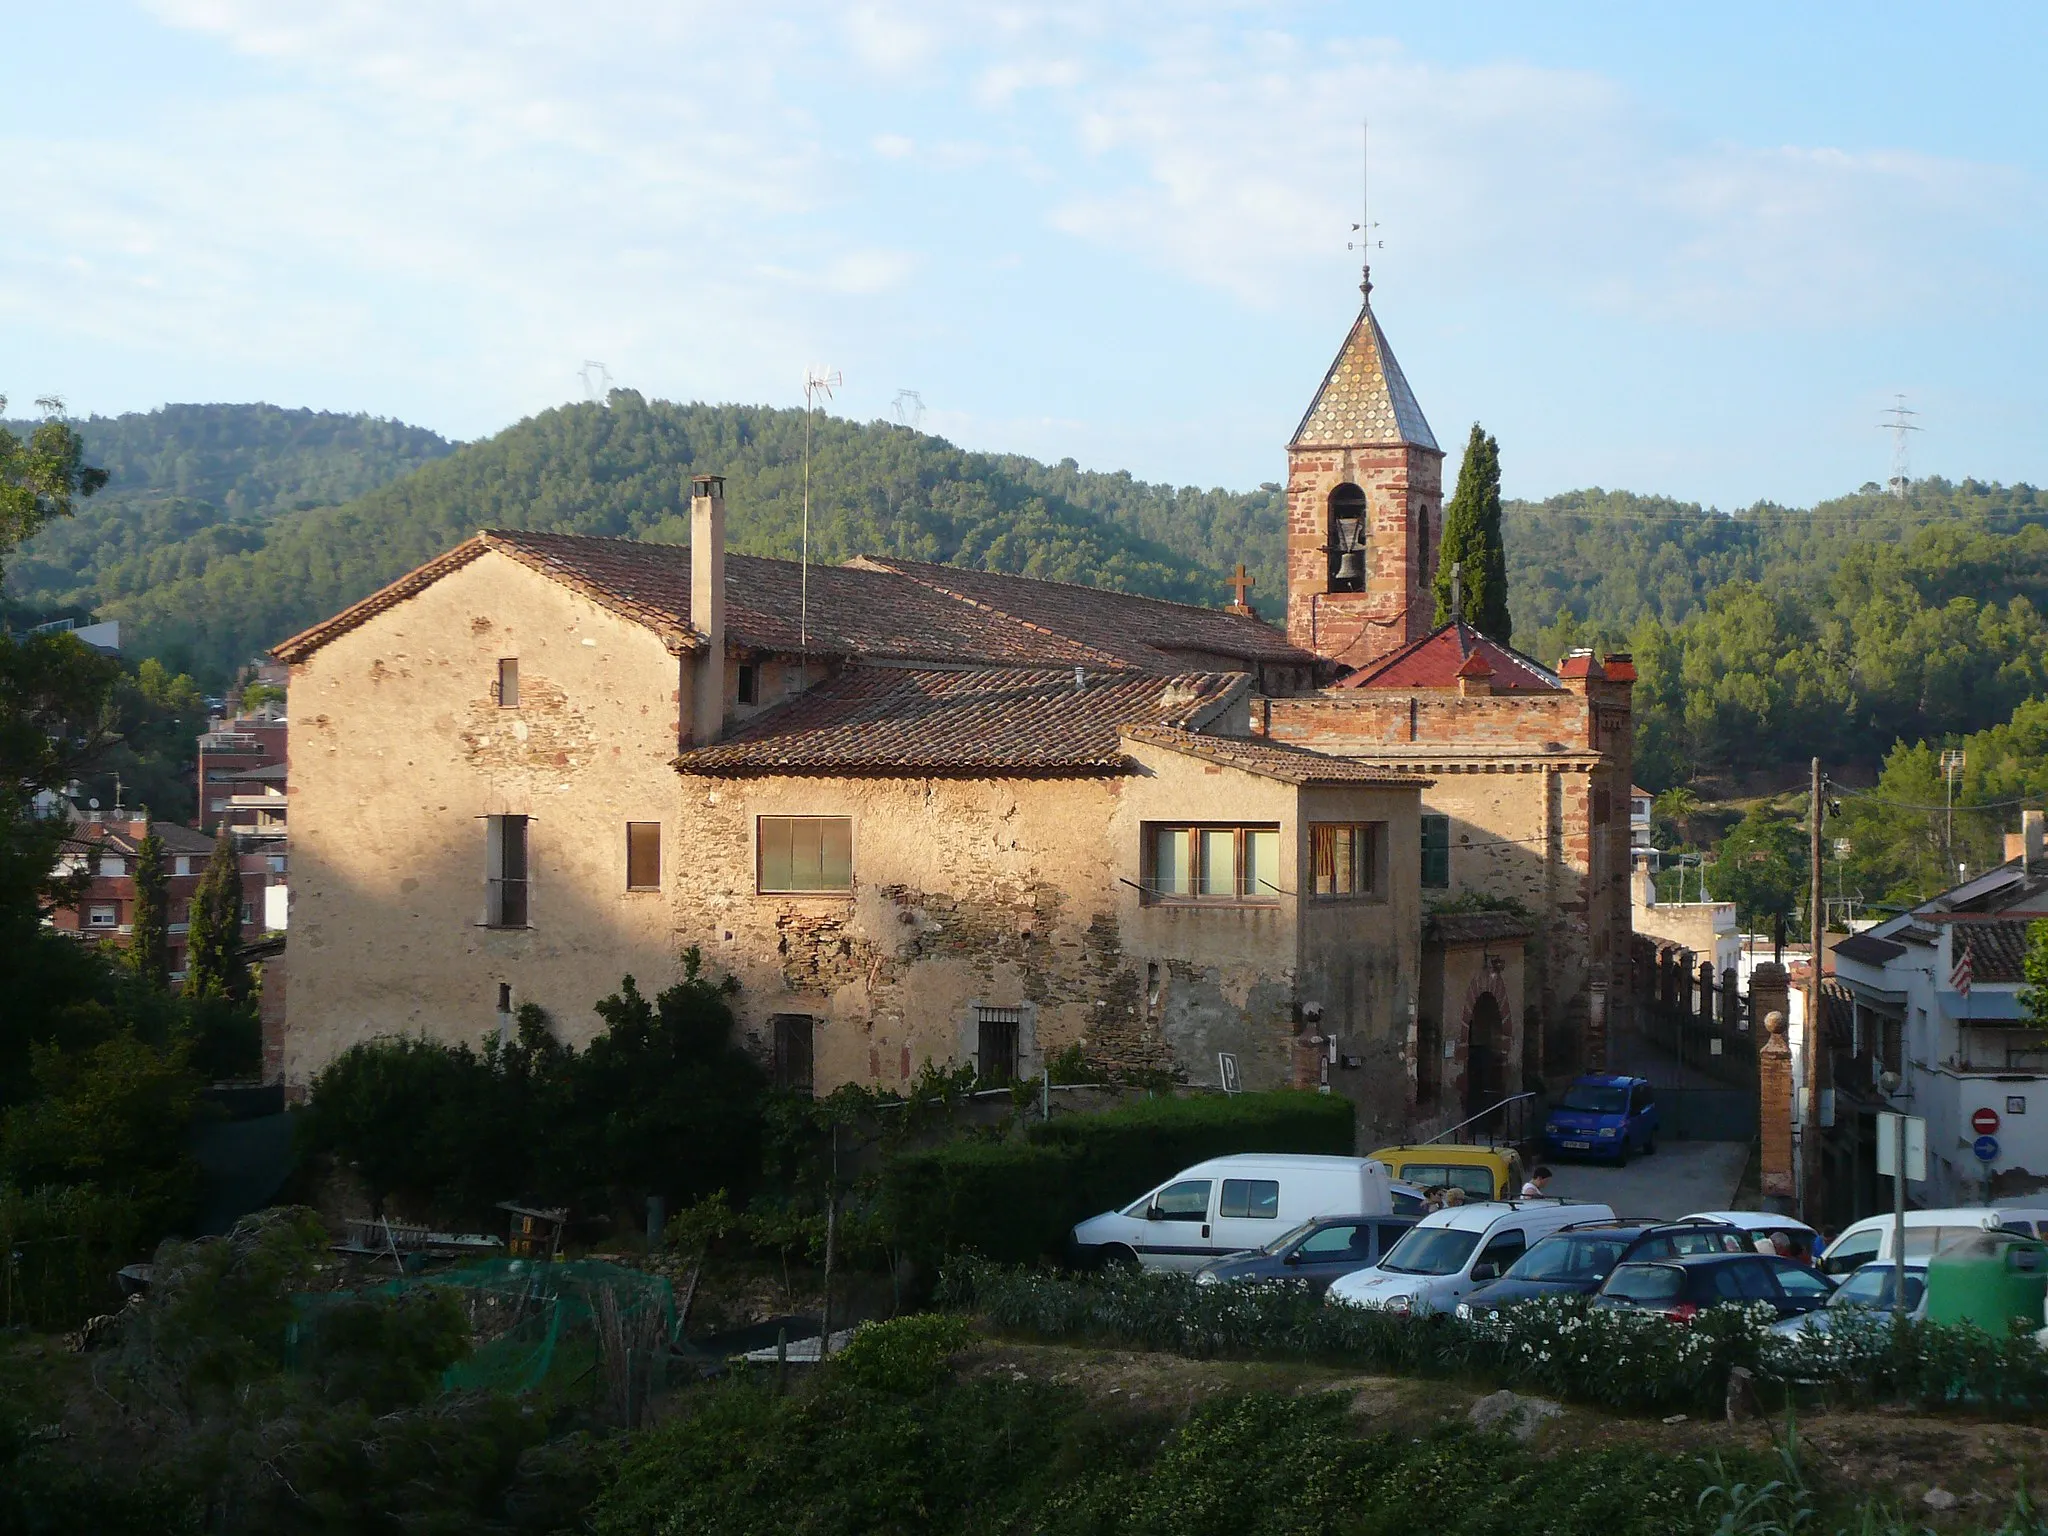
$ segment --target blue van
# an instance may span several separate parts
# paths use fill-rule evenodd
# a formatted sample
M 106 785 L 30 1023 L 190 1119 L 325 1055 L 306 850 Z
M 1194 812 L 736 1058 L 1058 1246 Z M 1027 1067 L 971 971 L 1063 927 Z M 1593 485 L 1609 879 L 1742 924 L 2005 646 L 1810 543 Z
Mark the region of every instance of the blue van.
M 1612 1074 L 1586 1074 L 1574 1080 L 1560 1101 L 1550 1109 L 1543 1130 L 1543 1145 L 1546 1156 L 1610 1159 L 1622 1165 L 1633 1152 L 1654 1153 L 1660 1118 L 1652 1086 L 1645 1078 Z

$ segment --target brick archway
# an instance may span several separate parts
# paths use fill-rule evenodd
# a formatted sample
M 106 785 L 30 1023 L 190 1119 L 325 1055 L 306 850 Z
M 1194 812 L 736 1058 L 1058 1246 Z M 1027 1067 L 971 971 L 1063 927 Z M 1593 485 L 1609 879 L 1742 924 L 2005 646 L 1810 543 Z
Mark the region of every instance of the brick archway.
M 1514 1036 L 1514 1016 L 1504 977 L 1504 969 L 1485 962 L 1467 984 L 1461 1010 L 1461 1030 L 1465 1051 L 1465 1095 L 1467 1115 L 1476 1115 L 1506 1097 L 1510 1074 L 1509 1052 Z

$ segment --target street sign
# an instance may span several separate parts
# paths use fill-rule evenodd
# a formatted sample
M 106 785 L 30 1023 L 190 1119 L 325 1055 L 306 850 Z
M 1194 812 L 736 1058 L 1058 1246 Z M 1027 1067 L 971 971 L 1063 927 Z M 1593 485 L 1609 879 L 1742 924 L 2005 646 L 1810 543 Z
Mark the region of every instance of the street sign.
M 1999 1154 L 1999 1144 L 1996 1138 L 1990 1135 L 1979 1135 L 1973 1144 L 1973 1151 L 1979 1160 L 1988 1163 L 1996 1159 Z
M 2000 1125 L 2000 1118 L 1997 1112 L 1987 1106 L 1974 1111 L 1971 1118 L 1971 1125 L 1974 1132 L 1981 1136 L 1990 1136 L 1996 1133 Z
M 1241 1082 L 1238 1059 L 1233 1052 L 1218 1052 L 1220 1085 L 1226 1094 L 1235 1094 L 1241 1091 Z
M 1926 1178 L 1926 1123 L 1925 1118 L 1884 1113 L 1877 1116 L 1877 1154 L 1876 1171 L 1881 1175 L 1890 1176 L 1895 1174 L 1898 1162 L 1899 1129 L 1904 1128 L 1905 1175 L 1908 1179 L 1923 1183 Z

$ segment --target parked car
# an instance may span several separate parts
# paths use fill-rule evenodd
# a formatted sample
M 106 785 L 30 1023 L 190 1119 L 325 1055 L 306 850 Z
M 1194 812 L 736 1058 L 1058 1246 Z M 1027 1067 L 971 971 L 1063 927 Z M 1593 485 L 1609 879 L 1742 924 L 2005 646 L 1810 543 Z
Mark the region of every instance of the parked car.
M 1242 1154 L 1207 1160 L 1191 1167 L 1117 1211 L 1106 1212 L 1075 1225 L 1070 1238 L 1076 1259 L 1084 1263 L 1138 1263 L 1148 1268 L 1191 1271 L 1225 1255 L 1259 1248 L 1311 1218 L 1348 1213 L 1392 1216 L 1394 1206 L 1386 1167 L 1363 1158 L 1280 1154 Z
M 1523 1167 L 1518 1150 L 1449 1142 L 1385 1147 L 1371 1153 L 1370 1158 L 1388 1165 L 1392 1178 L 1424 1190 L 1433 1187 L 1458 1188 L 1471 1200 L 1504 1200 L 1518 1197 L 1524 1180 Z
M 1622 1264 L 1615 1269 L 1592 1300 L 1595 1307 L 1655 1311 L 1676 1322 L 1691 1322 L 1700 1312 L 1719 1305 L 1768 1304 L 1783 1318 L 1809 1312 L 1825 1306 L 1834 1288 L 1826 1277 L 1811 1266 L 1792 1259 L 1753 1253 L 1713 1254 Z
M 1327 1294 L 1331 1301 L 1403 1312 L 1451 1311 L 1471 1290 L 1499 1279 L 1534 1243 L 1575 1222 L 1614 1218 L 1606 1205 L 1545 1200 L 1474 1203 L 1446 1208 L 1424 1217 L 1377 1265 L 1354 1271 L 1334 1281 Z
M 1822 1245 L 1819 1233 L 1809 1225 L 1791 1216 L 1759 1211 L 1708 1211 L 1693 1214 L 1680 1219 L 1716 1221 L 1739 1227 L 1759 1252 L 1768 1245 L 1763 1241 L 1780 1232 L 1785 1233 L 1795 1250 L 1795 1255 L 1813 1256 L 1818 1254 Z
M 1348 1215 L 1310 1219 L 1260 1248 L 1211 1261 L 1197 1272 L 1197 1283 L 1206 1284 L 1268 1280 L 1299 1280 L 1320 1293 L 1339 1277 L 1378 1261 L 1417 1223 L 1418 1217 Z
M 1953 1243 L 1986 1230 L 2007 1229 L 2029 1237 L 2037 1236 L 2039 1223 L 2048 1222 L 2048 1209 L 1982 1206 L 1905 1211 L 1905 1261 L 1923 1260 Z M 1868 1217 L 1849 1226 L 1828 1246 L 1818 1266 L 1830 1275 L 1846 1275 L 1871 1262 L 1893 1260 L 1894 1215 Z
M 1609 1158 L 1622 1165 L 1633 1152 L 1654 1153 L 1660 1120 L 1652 1086 L 1645 1078 L 1612 1074 L 1587 1074 L 1576 1078 L 1546 1116 L 1542 1143 L 1547 1157 Z
M 1742 1230 L 1722 1223 L 1695 1219 L 1672 1222 L 1617 1219 L 1576 1223 L 1538 1241 L 1496 1281 L 1475 1290 L 1457 1307 L 1459 1317 L 1490 1316 L 1504 1307 L 1546 1295 L 1589 1295 L 1595 1292 L 1618 1264 L 1708 1253 L 1739 1253 L 1755 1251 Z
M 1827 1331 L 1843 1316 L 1854 1311 L 1891 1312 L 1896 1294 L 1895 1266 L 1890 1263 L 1873 1263 L 1862 1266 L 1843 1280 L 1822 1308 L 1781 1320 L 1771 1330 L 1782 1335 L 1793 1335 L 1805 1330 Z M 1918 1320 L 1926 1313 L 1927 1262 L 1908 1260 L 1905 1269 L 1905 1299 L 1909 1315 Z

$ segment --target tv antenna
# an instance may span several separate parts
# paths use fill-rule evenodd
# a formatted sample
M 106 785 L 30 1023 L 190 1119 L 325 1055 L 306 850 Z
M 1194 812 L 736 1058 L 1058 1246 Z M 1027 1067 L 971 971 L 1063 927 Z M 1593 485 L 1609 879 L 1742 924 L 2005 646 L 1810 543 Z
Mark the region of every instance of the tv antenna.
M 1896 404 L 1882 413 L 1886 419 L 1880 422 L 1881 429 L 1891 433 L 1893 440 L 1891 468 L 1888 489 L 1895 497 L 1903 498 L 1907 495 L 1910 482 L 1908 432 L 1924 430 L 1907 419 L 1918 414 L 1905 405 L 1906 396 L 1902 393 L 1895 395 Z
M 1358 251 L 1361 256 L 1361 292 L 1369 296 L 1370 288 L 1370 253 L 1372 249 L 1383 247 L 1383 242 L 1374 238 L 1373 231 L 1378 227 L 1369 219 L 1369 121 L 1361 121 L 1361 220 L 1351 225 L 1355 238 L 1347 244 L 1347 250 Z
M 800 690 L 807 685 L 807 614 L 809 526 L 810 522 L 812 433 L 818 401 L 831 401 L 835 390 L 844 383 L 840 371 L 812 367 L 806 370 L 804 383 L 805 421 L 802 503 L 802 536 L 800 570 L 800 641 L 798 665 L 798 685 Z
M 602 361 L 586 360 L 578 373 L 584 387 L 586 403 L 605 404 L 614 382 L 607 367 Z
M 918 431 L 926 412 L 926 406 L 919 391 L 910 389 L 899 389 L 891 405 L 898 424 Z

